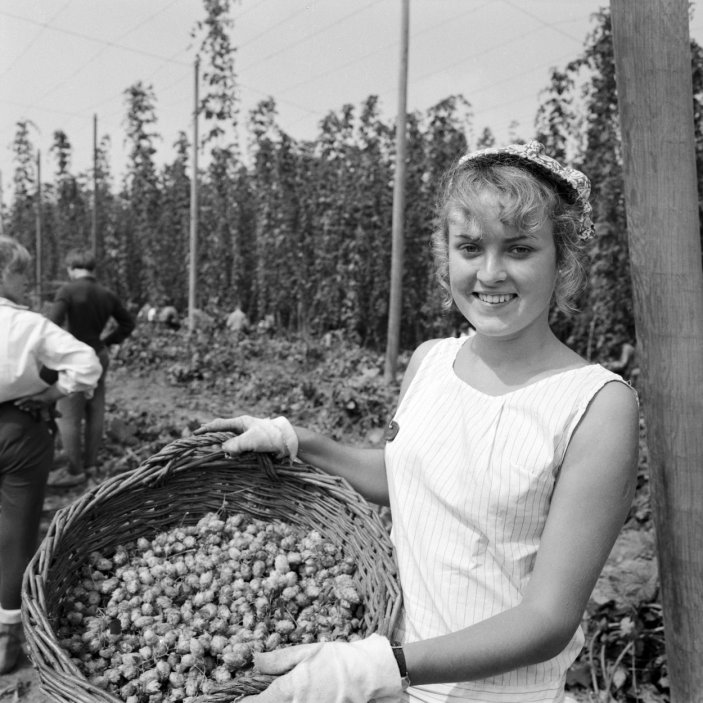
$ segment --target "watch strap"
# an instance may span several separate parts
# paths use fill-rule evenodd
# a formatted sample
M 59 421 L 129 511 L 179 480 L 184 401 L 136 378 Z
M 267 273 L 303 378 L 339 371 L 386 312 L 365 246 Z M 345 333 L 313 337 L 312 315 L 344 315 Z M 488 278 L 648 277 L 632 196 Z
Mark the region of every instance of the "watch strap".
M 391 648 L 392 652 L 398 666 L 401 679 L 402 689 L 405 690 L 410 686 L 410 682 L 404 652 L 402 646 L 398 645 L 392 645 Z

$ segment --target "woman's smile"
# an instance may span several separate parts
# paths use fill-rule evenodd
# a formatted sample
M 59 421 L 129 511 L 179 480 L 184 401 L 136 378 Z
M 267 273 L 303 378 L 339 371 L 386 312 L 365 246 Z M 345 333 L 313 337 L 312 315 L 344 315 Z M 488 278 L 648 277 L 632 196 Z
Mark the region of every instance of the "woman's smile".
M 518 297 L 516 294 L 490 294 L 478 292 L 472 294 L 482 302 L 491 305 L 498 305 L 510 302 Z

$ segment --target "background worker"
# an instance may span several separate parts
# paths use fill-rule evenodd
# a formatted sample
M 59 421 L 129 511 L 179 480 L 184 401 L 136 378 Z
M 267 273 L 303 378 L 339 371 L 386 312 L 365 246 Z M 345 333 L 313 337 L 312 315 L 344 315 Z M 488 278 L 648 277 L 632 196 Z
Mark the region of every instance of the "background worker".
M 57 406 L 60 416 L 57 421 L 63 447 L 68 459 L 68 465 L 53 472 L 49 479 L 49 486 L 76 486 L 86 481 L 88 474 L 95 473 L 99 448 L 102 440 L 105 406 L 106 378 L 109 362 L 109 347 L 119 344 L 131 334 L 135 326 L 133 317 L 115 294 L 96 281 L 95 274 L 96 261 L 92 252 L 88 250 L 71 250 L 66 257 L 66 264 L 70 281 L 59 288 L 48 318 L 58 325 L 63 326 L 77 339 L 92 347 L 98 355 L 103 371 L 92 397 L 78 393 L 59 401 Z M 105 335 L 106 328 L 111 319 L 115 324 L 114 329 Z
M 247 315 L 242 310 L 239 304 L 237 304 L 234 310 L 227 317 L 225 325 L 227 329 L 231 334 L 234 341 L 239 341 L 240 338 L 249 331 L 250 324 Z
M 95 387 L 103 370 L 94 350 L 45 318 L 25 307 L 27 296 L 27 277 L 31 267 L 31 256 L 23 246 L 10 237 L 0 236 L 0 675 L 15 668 L 21 649 L 22 628 L 20 617 L 22 576 L 36 549 L 46 482 L 52 464 L 54 439 L 51 430 L 51 409 L 57 400 L 73 393 L 89 391 Z M 43 366 L 55 370 L 56 382 L 50 384 L 41 379 L 40 372 Z

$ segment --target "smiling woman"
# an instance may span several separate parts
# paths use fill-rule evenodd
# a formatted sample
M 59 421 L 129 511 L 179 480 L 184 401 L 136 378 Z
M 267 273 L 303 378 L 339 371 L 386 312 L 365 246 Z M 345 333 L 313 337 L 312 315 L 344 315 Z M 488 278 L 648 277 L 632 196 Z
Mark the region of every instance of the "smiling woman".
M 341 691 L 349 702 L 364 703 L 371 698 L 422 703 L 449 701 L 563 703 L 566 674 L 585 641 L 579 626 L 588 598 L 629 510 L 637 472 L 638 410 L 636 394 L 618 376 L 600 366 L 590 364 L 558 340 L 548 325 L 551 303 L 566 309 L 584 281 L 580 266 L 584 241 L 592 236 L 588 178 L 546 156 L 541 145 L 533 143 L 466 154 L 448 174 L 434 242 L 440 282 L 447 293 L 447 305 L 455 305 L 476 331 L 471 336 L 427 341 L 416 350 L 408 366 L 384 450 L 349 448 L 277 417 L 276 423 L 247 416 L 210 422 L 199 431 L 234 430 L 242 434 L 222 444 L 225 451 L 270 451 L 293 457 L 291 431 L 296 435 L 300 459 L 349 481 L 365 498 L 391 506 L 392 532 L 403 595 L 403 617 L 391 640 L 369 637 L 352 647 L 338 642 L 265 654 L 258 663 L 260 670 L 283 675 L 251 703 L 335 701 Z

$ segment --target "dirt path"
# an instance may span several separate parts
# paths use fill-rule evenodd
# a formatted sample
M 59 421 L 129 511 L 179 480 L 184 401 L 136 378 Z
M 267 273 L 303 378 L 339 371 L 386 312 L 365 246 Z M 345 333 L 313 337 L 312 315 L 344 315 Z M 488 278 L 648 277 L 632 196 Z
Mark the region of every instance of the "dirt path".
M 192 392 L 188 388 L 170 385 L 165 378 L 163 372 L 150 375 L 138 376 L 129 373 L 122 367 L 114 370 L 109 378 L 108 402 L 116 407 L 127 408 L 134 414 L 144 413 L 146 417 L 155 417 L 168 419 L 172 424 L 185 426 L 192 421 L 205 421 L 228 411 L 227 405 L 216 395 L 206 396 Z

